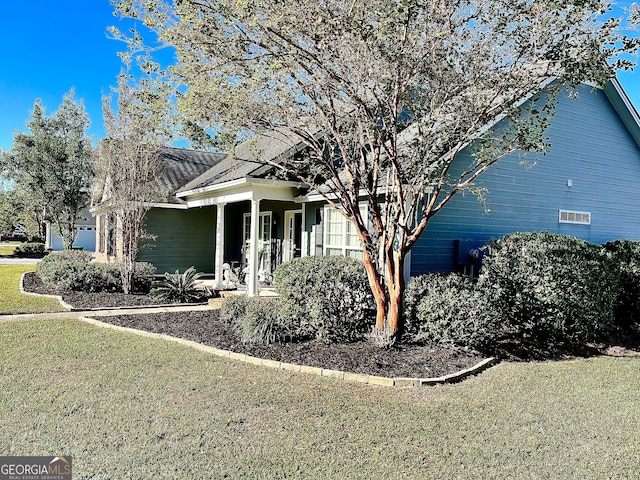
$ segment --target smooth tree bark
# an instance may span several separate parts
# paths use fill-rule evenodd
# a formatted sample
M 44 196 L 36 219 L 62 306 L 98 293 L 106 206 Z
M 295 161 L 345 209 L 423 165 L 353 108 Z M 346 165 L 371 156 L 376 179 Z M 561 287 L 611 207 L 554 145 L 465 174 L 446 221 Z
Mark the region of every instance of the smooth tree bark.
M 401 329 L 401 301 L 405 286 L 403 273 L 406 256 L 426 229 L 429 222 L 457 192 L 484 193 L 473 182 L 494 163 L 515 152 L 544 152 L 550 147 L 544 133 L 553 114 L 556 93 L 585 81 L 602 84 L 618 69 L 632 67 L 625 54 L 637 51 L 638 41 L 621 29 L 622 22 L 612 17 L 607 1 L 495 0 L 288 0 L 111 0 L 118 14 L 140 21 L 157 35 L 151 47 L 137 30 L 131 37 L 112 28 L 114 37 L 129 41 L 129 59 L 140 58 L 142 68 L 174 89 L 176 113 L 201 137 L 204 131 L 217 140 L 236 142 L 262 135 L 288 139 L 295 154 L 273 160 L 263 159 L 287 177 L 302 180 L 353 223 L 364 250 L 364 263 L 378 310 L 372 337 L 383 346 L 394 343 Z M 150 59 L 161 44 L 171 49 L 177 61 L 169 66 Z M 472 154 L 471 160 L 459 170 L 455 160 L 466 147 Z M 627 12 L 627 28 L 635 28 L 637 11 Z M 365 201 L 366 215 L 358 206 Z

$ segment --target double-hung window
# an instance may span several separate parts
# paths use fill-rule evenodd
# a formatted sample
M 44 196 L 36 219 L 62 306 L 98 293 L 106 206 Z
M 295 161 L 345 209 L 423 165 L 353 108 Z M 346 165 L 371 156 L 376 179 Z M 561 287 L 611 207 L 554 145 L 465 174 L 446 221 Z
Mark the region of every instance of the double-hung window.
M 361 259 L 363 258 L 363 248 L 362 243 L 358 237 L 355 225 L 341 214 L 335 209 L 327 205 L 324 210 L 324 255 L 341 255 Z M 360 205 L 360 213 L 362 218 L 366 219 L 366 205 Z

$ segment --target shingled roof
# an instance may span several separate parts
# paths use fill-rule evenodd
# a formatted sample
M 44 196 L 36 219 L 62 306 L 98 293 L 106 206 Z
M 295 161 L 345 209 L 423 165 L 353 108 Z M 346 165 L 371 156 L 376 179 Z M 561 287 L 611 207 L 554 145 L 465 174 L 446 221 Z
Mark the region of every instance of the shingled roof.
M 185 202 L 177 197 L 174 194 L 185 185 L 222 162 L 229 156 L 225 153 L 216 153 L 175 148 L 166 148 L 160 155 L 160 160 L 163 166 L 163 175 L 159 176 L 160 190 L 162 194 L 162 203 L 181 204 Z
M 278 130 L 265 132 L 237 146 L 233 156 L 229 156 L 210 169 L 180 188 L 177 193 L 186 192 L 245 178 L 263 178 L 273 167 L 265 164 L 266 161 L 274 161 L 283 155 L 287 155 L 299 148 L 300 142 Z

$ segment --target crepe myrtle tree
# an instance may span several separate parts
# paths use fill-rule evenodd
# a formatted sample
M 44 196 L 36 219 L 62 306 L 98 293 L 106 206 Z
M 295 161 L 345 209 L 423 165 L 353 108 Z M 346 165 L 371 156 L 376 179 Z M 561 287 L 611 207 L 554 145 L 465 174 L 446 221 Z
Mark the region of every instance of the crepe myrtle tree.
M 159 178 L 162 172 L 162 166 L 159 155 L 163 147 L 170 139 L 164 113 L 163 101 L 145 80 L 134 84 L 128 75 L 122 73 L 118 78 L 118 87 L 109 95 L 103 96 L 104 129 L 107 135 L 100 143 L 98 169 L 101 186 L 100 197 L 97 201 L 96 212 L 114 220 L 121 240 L 121 249 L 118 253 L 123 290 L 127 294 L 133 292 L 137 257 L 141 243 L 147 236 L 144 227 L 144 220 L 152 202 L 158 201 L 161 193 Z M 117 93 L 117 99 L 114 103 L 113 93 Z
M 622 29 L 622 19 L 611 18 L 611 5 L 601 0 L 516 0 L 508 2 L 485 0 L 174 0 L 111 0 L 118 14 L 140 22 L 158 37 L 152 40 L 174 49 L 176 63 L 163 71 L 152 58 L 139 30 L 131 36 L 112 28 L 114 36 L 129 41 L 129 58 L 140 57 L 148 71 L 175 88 L 177 94 L 176 111 L 211 135 L 238 140 L 275 131 L 304 147 L 295 155 L 268 162 L 285 176 L 305 182 L 351 222 L 364 248 L 364 263 L 378 309 L 372 338 L 381 345 L 393 344 L 400 332 L 405 259 L 432 219 L 457 192 L 475 190 L 474 181 L 494 163 L 513 152 L 544 152 L 550 147 L 544 133 L 554 111 L 554 97 L 562 87 L 570 90 L 583 80 L 601 84 L 619 68 L 630 68 L 639 42 Z M 469 147 L 473 160 L 460 171 L 452 169 L 457 155 Z M 634 28 L 637 12 L 624 13 L 625 28 Z M 366 216 L 358 206 L 364 198 L 367 205 Z

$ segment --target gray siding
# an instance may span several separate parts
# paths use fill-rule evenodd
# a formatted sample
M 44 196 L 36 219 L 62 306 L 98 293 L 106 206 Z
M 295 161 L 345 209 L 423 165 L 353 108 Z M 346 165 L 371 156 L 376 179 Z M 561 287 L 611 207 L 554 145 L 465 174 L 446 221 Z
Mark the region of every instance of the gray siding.
M 480 178 L 477 184 L 487 188 L 486 210 L 473 195 L 458 194 L 442 211 L 433 218 L 412 254 L 412 275 L 433 271 L 450 271 L 456 269 L 454 258 L 454 239 L 485 241 L 516 231 L 545 231 L 575 236 L 597 244 L 623 238 L 640 241 L 640 149 L 602 91 L 584 86 L 580 88 L 578 101 L 563 97 L 559 99 L 558 109 L 548 133 L 552 146 L 547 156 L 538 155 L 538 162 L 533 166 L 522 166 L 522 157 L 515 155 L 501 160 Z M 592 212 L 591 225 L 559 224 L 558 209 Z M 467 151 L 459 157 L 460 167 L 471 157 Z M 527 153 L 528 162 L 532 163 L 536 156 Z M 567 180 L 572 180 L 572 186 L 568 187 Z

